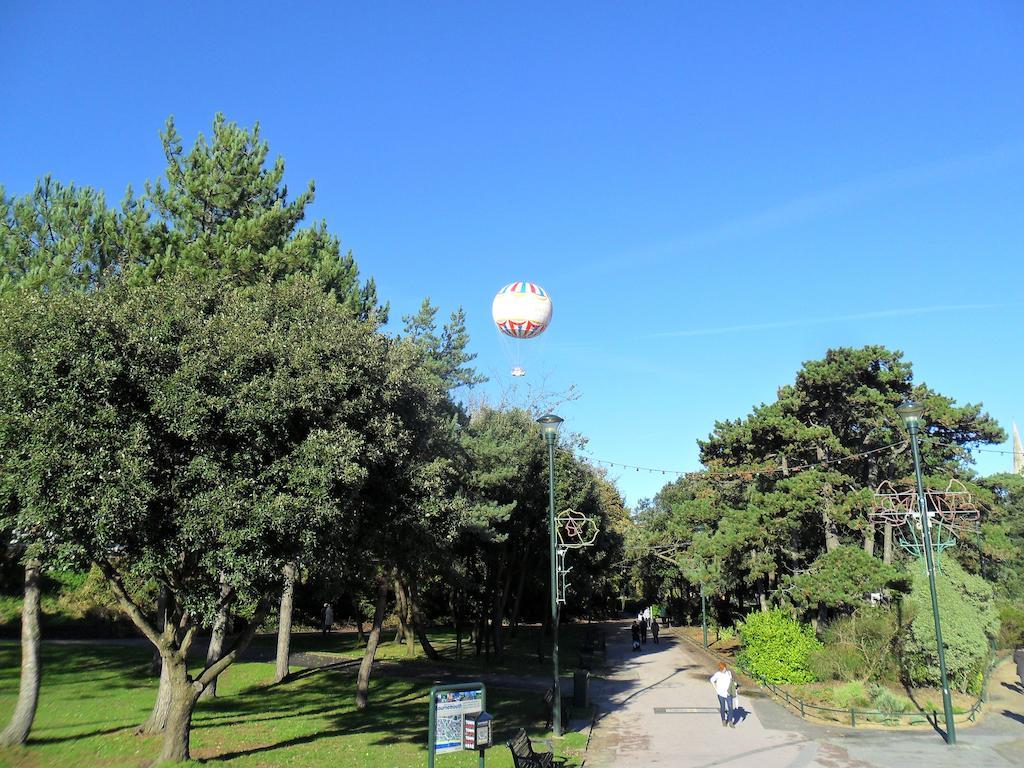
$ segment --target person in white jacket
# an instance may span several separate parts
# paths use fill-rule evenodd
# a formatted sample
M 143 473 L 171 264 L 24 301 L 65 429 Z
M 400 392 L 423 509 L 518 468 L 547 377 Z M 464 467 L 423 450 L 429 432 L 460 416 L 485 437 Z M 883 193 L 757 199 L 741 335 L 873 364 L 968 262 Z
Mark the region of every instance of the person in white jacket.
M 731 689 L 733 681 L 732 673 L 724 662 L 720 662 L 717 671 L 709 678 L 718 698 L 723 727 L 736 727 L 733 715 L 732 694 Z

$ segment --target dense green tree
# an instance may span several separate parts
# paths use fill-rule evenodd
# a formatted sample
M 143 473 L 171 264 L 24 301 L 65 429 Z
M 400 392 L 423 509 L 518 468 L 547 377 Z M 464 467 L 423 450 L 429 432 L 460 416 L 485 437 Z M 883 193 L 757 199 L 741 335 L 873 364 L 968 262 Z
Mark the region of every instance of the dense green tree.
M 439 309 L 431 303 L 429 298 L 425 298 L 416 314 L 403 316 L 405 336 L 422 349 L 429 367 L 443 382 L 447 389 L 453 390 L 463 386 L 472 387 L 487 381 L 486 377 L 479 374 L 470 365 L 477 355 L 468 352 L 469 336 L 465 326 L 465 313 L 461 307 L 451 313 L 449 321 L 438 331 L 436 316 Z
M 909 590 L 909 580 L 895 568 L 868 554 L 858 547 L 845 545 L 819 556 L 808 570 L 793 578 L 789 590 L 789 598 L 798 605 L 814 607 L 819 606 L 843 610 L 849 610 L 865 604 L 870 593 L 885 593 L 889 590 L 904 592 Z
M 225 279 L 233 283 L 274 282 L 309 275 L 354 317 L 384 323 L 388 309 L 378 306 L 373 280 L 361 285 L 352 253 L 341 254 L 339 240 L 328 232 L 324 223 L 298 228 L 313 197 L 313 185 L 292 202 L 283 183 L 284 163 L 280 157 L 268 167 L 269 150 L 257 126 L 247 131 L 217 115 L 211 142 L 201 135 L 187 154 L 172 119 L 161 136 L 167 166 L 164 180 L 145 184 L 146 194 L 137 199 L 130 188 L 119 210 L 106 207 L 103 194 L 86 187 L 65 186 L 47 176 L 39 181 L 31 194 L 15 199 L 0 192 L 0 292 L 23 288 L 47 291 L 100 289 L 120 277 L 142 285 L 185 271 L 190 277 Z M 161 731 L 169 700 L 163 675 L 156 707 L 144 730 Z M 224 604 L 214 626 L 210 649 L 211 662 L 223 642 L 216 628 L 226 626 L 228 606 Z M 38 629 L 27 628 L 26 637 L 38 637 Z M 282 655 L 286 670 L 288 654 L 285 641 Z M 26 611 L 26 624 L 36 614 Z
M 921 384 L 913 384 L 911 368 L 900 353 L 872 345 L 862 349 L 830 349 L 823 360 L 806 362 L 793 384 L 781 387 L 775 402 L 757 407 L 743 420 L 716 422 L 714 433 L 700 444 L 702 459 L 711 471 L 730 470 L 750 473 L 740 479 L 744 488 L 730 503 L 735 512 L 724 515 L 715 533 L 719 551 L 734 560 L 730 571 L 754 587 L 764 609 L 784 574 L 794 574 L 809 567 L 822 551 L 831 552 L 843 544 L 860 544 L 869 555 L 875 552 L 876 532 L 868 519 L 874 489 L 882 480 L 906 481 L 913 476 L 909 451 L 886 446 L 901 445 L 907 436 L 894 407 L 910 396 L 925 405 L 927 414 L 923 434 L 922 457 L 927 471 L 939 476 L 971 477 L 969 444 L 1001 441 L 1006 434 L 978 405 L 961 405 Z M 892 530 L 883 530 L 883 560 L 892 561 Z
M 996 637 L 999 627 L 999 619 L 991 585 L 980 577 L 966 572 L 953 557 L 942 555 L 935 577 L 948 678 L 951 686 L 963 691 L 976 690 L 990 651 L 990 644 Z M 904 646 L 904 663 L 909 681 L 916 684 L 939 685 L 940 681 L 935 631 L 928 579 L 923 559 L 911 564 L 912 590 L 907 601 L 907 608 L 912 618 Z
M 19 527 L 46 529 L 48 542 L 75 542 L 103 572 L 135 625 L 159 650 L 175 691 L 160 759 L 187 759 L 189 723 L 196 698 L 237 656 L 280 588 L 281 568 L 311 550 L 360 543 L 345 532 L 365 530 L 364 519 L 380 520 L 380 486 L 366 496 L 367 477 L 383 475 L 419 437 L 398 408 L 411 382 L 392 374 L 404 365 L 402 351 L 309 282 L 242 288 L 185 281 L 164 282 L 152 288 L 114 287 L 91 295 L 13 293 L 0 311 L 0 390 L 5 405 L 0 433 L 5 499 L 13 499 Z M 194 675 L 186 669 L 184 659 L 199 627 L 211 624 L 225 598 L 250 609 L 249 627 L 222 657 Z M 150 614 L 132 599 L 132 584 L 153 580 L 168 589 L 170 620 L 161 632 Z M 220 589 L 223 575 L 231 588 L 226 598 Z
M 249 131 L 217 114 L 210 140 L 201 134 L 187 154 L 172 118 L 160 136 L 167 165 L 163 179 L 146 185 L 145 204 L 152 213 L 152 225 L 159 233 L 159 249 L 150 252 L 132 278 L 149 280 L 183 271 L 192 275 L 227 276 L 247 283 L 290 279 L 296 275 L 308 275 L 362 319 L 386 320 L 386 308 L 379 307 L 373 279 L 360 286 L 357 267 L 351 252 L 342 253 L 338 238 L 328 232 L 324 221 L 304 229 L 298 227 L 314 197 L 314 182 L 309 182 L 305 191 L 290 201 L 283 180 L 286 165 L 280 156 L 269 166 L 269 144 L 261 138 L 259 123 Z
M 37 182 L 32 192 L 18 198 L 10 197 L 0 190 L 0 293 L 18 286 L 41 290 L 88 290 L 102 287 L 160 246 L 154 232 L 148 225 L 148 215 L 141 201 L 129 189 L 119 211 L 107 207 L 103 193 L 88 187 L 63 184 L 46 175 Z
M 998 596 L 1007 601 L 1024 602 L 1024 476 L 1007 473 L 1002 473 L 979 479 L 976 484 L 990 493 L 989 503 L 981 505 L 983 515 L 979 545 L 980 557 L 976 571 L 995 585 Z

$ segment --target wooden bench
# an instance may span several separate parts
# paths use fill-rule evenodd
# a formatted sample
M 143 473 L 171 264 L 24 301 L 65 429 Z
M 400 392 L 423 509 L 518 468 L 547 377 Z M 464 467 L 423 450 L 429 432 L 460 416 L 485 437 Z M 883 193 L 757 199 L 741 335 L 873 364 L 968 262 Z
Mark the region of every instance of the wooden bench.
M 512 753 L 515 768 L 552 768 L 554 764 L 554 755 L 553 751 L 541 752 L 535 752 L 531 741 L 527 735 L 525 729 L 519 729 L 515 736 L 506 743 Z

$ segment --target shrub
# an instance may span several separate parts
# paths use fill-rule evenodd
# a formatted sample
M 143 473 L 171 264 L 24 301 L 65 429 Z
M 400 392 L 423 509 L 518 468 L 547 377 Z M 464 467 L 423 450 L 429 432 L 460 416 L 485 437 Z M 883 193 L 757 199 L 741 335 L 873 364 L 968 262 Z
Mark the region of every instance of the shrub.
M 736 630 L 731 626 L 727 627 L 722 627 L 719 632 L 719 636 L 721 640 L 726 641 L 730 641 L 736 638 Z
M 1002 602 L 999 606 L 1000 629 L 997 640 L 999 648 L 1015 648 L 1024 646 L 1024 607 L 1007 602 Z
M 845 646 L 827 645 L 810 653 L 808 657 L 808 668 L 817 680 L 834 680 L 853 681 L 862 679 L 862 659 L 855 649 Z
M 834 689 L 832 695 L 833 702 L 839 707 L 843 708 L 858 707 L 866 706 L 870 701 L 870 699 L 863 683 L 859 681 L 852 681 Z
M 773 683 L 805 683 L 814 681 L 814 676 L 808 665 L 808 655 L 822 647 L 810 626 L 793 620 L 787 611 L 777 610 L 753 613 L 737 626 L 743 647 L 738 657 L 739 665 L 753 675 Z
M 884 686 L 877 685 L 872 687 L 871 692 L 871 698 L 873 706 L 883 715 L 886 721 L 899 720 L 899 715 L 911 708 L 911 702 L 907 699 L 894 693 Z
M 951 686 L 961 691 L 967 691 L 978 672 L 984 669 L 990 650 L 990 641 L 998 634 L 999 622 L 991 586 L 979 577 L 966 573 L 953 557 L 942 557 L 941 570 L 936 573 L 936 584 L 941 620 L 947 670 Z M 904 645 L 904 659 L 907 677 L 911 683 L 919 685 L 939 685 L 940 679 L 928 580 L 921 560 L 912 565 L 913 588 L 908 600 L 914 613 Z
M 812 654 L 808 663 L 819 679 L 862 680 L 896 678 L 896 648 L 900 627 L 896 612 L 886 607 L 862 607 L 850 616 L 843 617 L 831 623 L 823 631 L 824 648 Z

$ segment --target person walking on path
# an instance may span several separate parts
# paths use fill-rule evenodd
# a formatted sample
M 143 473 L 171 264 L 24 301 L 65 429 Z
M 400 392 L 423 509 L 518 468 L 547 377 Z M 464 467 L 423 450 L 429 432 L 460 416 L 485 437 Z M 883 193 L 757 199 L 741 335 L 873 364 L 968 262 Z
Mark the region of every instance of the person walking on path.
M 719 662 L 718 671 L 710 677 L 710 681 L 718 698 L 723 727 L 735 727 L 733 712 L 732 697 L 734 693 L 732 673 L 724 662 Z
M 1024 688 L 1024 648 L 1017 648 L 1014 652 L 1013 656 L 1016 666 L 1017 675 L 1021 686 Z
M 647 639 L 647 632 L 648 626 L 646 618 L 641 615 L 639 624 L 641 637 L 641 642 L 646 645 Z
M 654 644 L 659 644 L 659 629 L 658 622 L 656 619 L 651 622 L 651 631 L 652 637 Z
M 638 651 L 640 649 L 641 639 L 640 627 L 637 621 L 634 621 L 631 627 L 632 643 L 632 647 L 634 651 Z
M 334 616 L 332 607 L 329 603 L 325 603 L 323 609 L 323 625 L 322 630 L 324 635 L 330 633 L 334 622 Z

